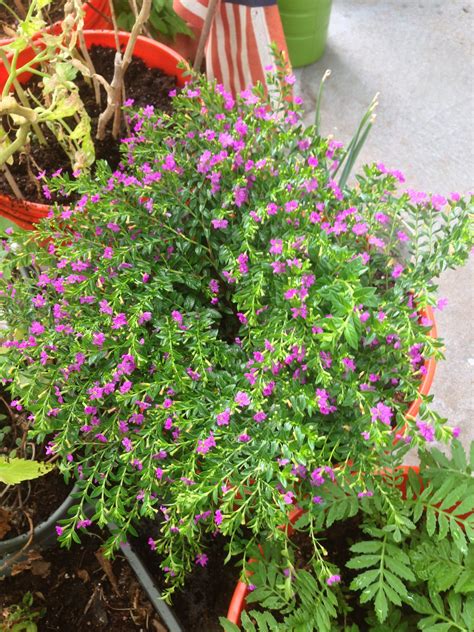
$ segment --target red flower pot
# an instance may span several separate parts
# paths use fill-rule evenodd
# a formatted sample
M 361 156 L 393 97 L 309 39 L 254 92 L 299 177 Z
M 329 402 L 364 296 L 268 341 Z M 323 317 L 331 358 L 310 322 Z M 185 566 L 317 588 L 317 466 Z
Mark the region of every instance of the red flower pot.
M 421 396 L 427 395 L 431 389 L 436 369 L 436 360 L 433 358 L 429 358 L 424 365 L 426 372 L 422 379 L 418 391 L 420 395 L 414 402 L 412 402 L 404 416 L 413 419 L 417 416 L 422 400 Z M 432 323 L 432 327 L 429 334 L 432 338 L 438 338 L 437 329 L 433 308 L 427 305 L 426 309 L 420 310 L 420 315 L 429 319 Z
M 182 87 L 185 83 L 184 71 L 176 66 L 184 59 L 173 50 L 161 43 L 144 37 L 138 37 L 135 46 L 134 55 L 144 61 L 148 67 L 160 69 L 167 74 L 176 76 L 178 85 Z M 48 214 L 50 206 L 45 204 L 34 203 L 24 200 L 18 200 L 8 195 L 0 195 L 0 215 L 13 222 L 25 229 L 33 230 L 36 223 Z M 85 41 L 88 48 L 94 45 L 98 45 L 115 49 L 115 35 L 113 31 L 103 30 L 85 30 L 84 35 Z M 32 59 L 34 55 L 33 50 L 29 48 L 21 53 L 18 62 L 19 67 Z M 0 63 L 0 89 L 2 89 L 8 76 L 4 66 Z M 125 47 L 131 34 L 124 32 L 119 32 L 120 46 Z M 31 75 L 25 72 L 21 76 L 21 83 L 27 82 Z M 99 3 L 107 4 L 108 0 L 99 0 Z

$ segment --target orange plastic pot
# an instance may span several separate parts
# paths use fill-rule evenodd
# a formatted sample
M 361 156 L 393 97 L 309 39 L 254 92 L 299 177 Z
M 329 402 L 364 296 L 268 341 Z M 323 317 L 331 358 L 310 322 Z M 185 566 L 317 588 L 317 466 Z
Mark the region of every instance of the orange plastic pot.
M 434 358 L 430 358 L 424 362 L 424 365 L 426 372 L 422 380 L 418 391 L 420 395 L 409 407 L 405 415 L 406 418 L 415 419 L 419 411 L 420 406 L 422 402 L 422 396 L 426 396 L 430 391 L 434 378 L 436 367 L 436 361 Z M 431 306 L 428 306 L 420 311 L 420 316 L 428 318 L 433 324 L 429 334 L 433 338 L 438 338 L 437 328 L 435 320 L 434 311 Z
M 168 75 L 176 76 L 178 86 L 182 87 L 185 83 L 184 71 L 176 66 L 184 59 L 172 49 L 154 40 L 143 37 L 138 37 L 134 49 L 134 56 L 139 58 L 150 68 L 158 68 Z M 25 200 L 18 200 L 8 195 L 0 195 L 0 215 L 26 229 L 33 230 L 40 219 L 46 217 L 50 209 L 50 205 L 29 202 Z M 85 43 L 88 48 L 96 45 L 115 49 L 115 35 L 113 31 L 103 30 L 84 30 Z M 34 56 L 33 48 L 28 48 L 20 54 L 17 66 L 21 66 L 31 60 Z M 5 84 L 8 75 L 4 65 L 0 63 L 0 91 Z M 129 40 L 130 34 L 125 32 L 119 32 L 118 36 L 120 45 L 123 49 Z M 20 76 L 20 81 L 25 84 L 32 75 L 26 72 Z M 41 46 L 40 39 L 36 46 Z

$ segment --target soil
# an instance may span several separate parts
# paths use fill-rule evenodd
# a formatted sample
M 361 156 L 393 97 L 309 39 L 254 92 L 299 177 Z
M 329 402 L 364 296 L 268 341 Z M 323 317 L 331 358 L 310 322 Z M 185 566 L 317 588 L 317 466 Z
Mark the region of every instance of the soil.
M 239 571 L 231 563 L 223 564 L 226 557 L 225 545 L 227 540 L 222 535 L 211 538 L 205 549 L 208 560 L 207 565 L 203 567 L 196 565 L 192 572 L 187 578 L 184 588 L 173 593 L 171 606 L 182 627 L 185 632 L 222 632 L 222 627 L 219 623 L 219 617 L 227 615 L 228 608 L 239 576 Z M 147 521 L 151 528 L 146 528 L 141 524 L 139 531 L 140 537 L 132 541 L 133 548 L 139 555 L 141 559 L 161 590 L 166 586 L 163 573 L 159 566 L 160 560 L 157 554 L 150 550 L 146 543 L 150 535 L 158 537 L 158 531 L 154 525 Z
M 53 0 L 50 6 L 43 9 L 43 15 L 47 24 L 52 24 L 62 19 L 64 14 L 64 8 L 65 0 Z M 0 37 L 9 37 L 12 35 L 5 31 L 5 26 L 12 28 L 15 28 L 15 21 L 11 13 L 7 10 L 2 3 L 0 6 Z M 15 6 L 14 0 L 5 0 L 16 13 L 18 12 Z M 25 9 L 29 6 L 29 2 L 24 0 L 21 2 Z
M 7 624 L 7 618 L 14 604 L 20 604 L 25 594 L 31 593 L 33 598 L 32 611 L 38 613 L 43 610 L 44 615 L 34 621 L 38 627 L 38 632 L 70 632 L 80 631 L 101 632 L 107 630 L 115 632 L 151 631 L 156 632 L 167 632 L 167 628 L 161 623 L 151 604 L 147 599 L 126 559 L 118 554 L 113 561 L 104 560 L 100 553 L 102 534 L 98 531 L 81 538 L 83 544 L 74 546 L 69 550 L 55 548 L 42 552 L 30 551 L 30 558 L 23 566 L 22 573 L 2 580 L 0 599 L 0 629 L 7 631 L 11 629 Z
M 61 475 L 55 471 L 51 472 L 34 480 L 24 482 L 13 487 L 1 498 L 0 517 L 0 540 L 12 538 L 29 531 L 30 523 L 36 526 L 46 519 L 64 501 L 73 485 L 66 485 Z M 17 449 L 17 455 L 26 458 L 34 456 L 32 448 L 26 441 L 26 436 L 30 423 L 27 418 L 28 414 L 24 412 L 16 413 L 10 406 L 6 395 L 0 392 L 0 454 L 9 455 L 13 449 Z M 44 445 L 34 446 L 36 460 L 43 461 L 47 458 Z M 0 490 L 3 491 L 4 485 L 0 483 Z M 6 428 L 10 428 L 9 432 L 5 432 Z
M 44 130 L 48 145 L 40 145 L 33 136 L 30 148 L 31 159 L 27 153 L 15 156 L 14 163 L 9 168 L 25 198 L 33 202 L 52 203 L 44 197 L 39 183 L 34 176 L 40 168 L 50 175 L 59 169 L 70 174 L 72 170 L 67 156 L 49 130 Z M 152 105 L 158 110 L 170 112 L 171 102 L 168 92 L 176 87 L 176 78 L 164 74 L 161 70 L 148 68 L 142 60 L 135 58 L 131 63 L 125 76 L 125 99 L 133 99 L 136 107 Z M 81 76 L 76 80 L 81 98 L 91 119 L 93 135 L 95 137 L 98 119 L 105 106 L 106 101 L 105 90 L 101 87 L 102 107 L 97 106 L 92 85 L 86 82 Z M 113 138 L 110 126 L 103 141 L 95 140 L 96 159 L 105 159 L 114 170 L 120 162 L 120 140 Z M 110 82 L 112 78 L 115 49 L 93 46 L 89 52 L 96 72 Z M 38 77 L 28 81 L 27 86 L 36 97 L 42 95 Z M 11 195 L 11 190 L 3 175 L 0 173 L 0 193 Z M 53 201 L 66 201 L 54 197 Z M 122 134 L 127 132 L 123 124 Z

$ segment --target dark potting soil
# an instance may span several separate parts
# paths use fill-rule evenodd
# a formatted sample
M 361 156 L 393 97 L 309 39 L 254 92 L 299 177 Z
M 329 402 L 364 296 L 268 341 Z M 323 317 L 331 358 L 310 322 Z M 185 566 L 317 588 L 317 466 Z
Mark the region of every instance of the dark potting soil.
M 16 22 L 12 14 L 6 9 L 5 4 L 14 10 L 18 14 L 20 13 L 15 5 L 15 0 L 3 0 L 3 4 L 0 4 L 0 38 L 5 37 L 10 37 L 11 33 L 8 32 L 8 27 L 16 29 Z M 44 19 L 47 24 L 52 24 L 62 19 L 64 15 L 64 5 L 66 0 L 53 0 L 49 6 L 43 9 L 43 15 Z M 21 0 L 19 1 L 26 11 L 30 4 L 29 0 Z M 20 19 L 25 16 L 19 15 Z
M 203 567 L 197 565 L 186 579 L 184 588 L 173 593 L 171 607 L 185 632 L 222 632 L 222 627 L 219 622 L 219 617 L 227 615 L 228 608 L 237 582 L 239 578 L 239 570 L 234 567 L 231 562 L 224 564 L 226 553 L 225 548 L 226 540 L 221 534 L 209 540 L 205 552 L 208 557 L 207 565 Z M 133 547 L 161 590 L 166 587 L 164 575 L 159 566 L 160 558 L 147 546 L 147 541 L 150 536 L 158 537 L 158 531 L 151 521 L 146 521 L 139 529 L 140 537 L 131 541 Z M 146 523 L 150 528 L 144 527 Z
M 55 470 L 36 479 L 13 486 L 7 493 L 2 496 L 0 511 L 0 540 L 13 538 L 30 530 L 30 523 L 35 526 L 46 520 L 53 511 L 63 503 L 73 485 L 66 485 L 61 474 Z M 23 412 L 17 413 L 10 406 L 8 396 L 0 391 L 0 430 L 11 428 L 7 433 L 1 432 L 3 438 L 0 447 L 0 454 L 9 455 L 13 449 L 17 449 L 17 456 L 28 458 L 34 456 L 35 460 L 42 461 L 46 460 L 45 445 L 35 445 L 35 455 L 26 443 L 26 436 L 30 423 L 27 418 L 28 413 Z M 4 485 L 0 483 L 0 491 L 4 490 Z
M 51 203 L 43 194 L 41 184 L 35 177 L 39 169 L 50 175 L 60 169 L 65 173 L 72 173 L 70 161 L 50 131 L 44 130 L 48 142 L 47 146 L 41 145 L 33 136 L 29 152 L 14 157 L 14 162 L 9 168 L 13 176 L 25 198 L 32 202 Z M 134 99 L 135 106 L 140 107 L 152 104 L 156 110 L 171 112 L 171 102 L 168 92 L 176 87 L 176 78 L 164 74 L 161 70 L 148 68 L 142 60 L 134 57 L 125 75 L 125 99 Z M 95 139 L 98 119 L 106 104 L 105 90 L 101 86 L 102 106 L 97 106 L 92 85 L 81 77 L 77 77 L 76 83 L 79 88 L 80 96 L 91 119 L 96 155 L 96 159 L 105 159 L 114 170 L 120 162 L 120 139 L 113 139 L 110 125 L 103 141 Z M 110 82 L 112 78 L 115 53 L 114 49 L 96 46 L 92 46 L 89 52 L 96 71 Z M 27 86 L 36 97 L 42 95 L 38 77 L 29 81 Z M 13 194 L 4 176 L 0 172 L 0 193 Z M 127 132 L 122 120 L 122 135 Z M 66 201 L 55 197 L 53 201 Z
M 2 616 L 5 626 L 10 606 L 21 603 L 25 594 L 29 592 L 33 595 L 33 611 L 45 610 L 44 616 L 36 620 L 39 632 L 80 632 L 84 631 L 97 632 L 108 630 L 112 632 L 127 632 L 140 631 L 167 632 L 167 628 L 162 624 L 150 603 L 147 599 L 126 559 L 120 555 L 108 563 L 100 554 L 100 547 L 103 539 L 99 531 L 81 538 L 82 543 L 67 550 L 56 547 L 42 552 L 30 551 L 30 559 L 24 563 L 20 573 L 1 581 L 0 600 L 0 631 L 10 627 L 2 627 Z

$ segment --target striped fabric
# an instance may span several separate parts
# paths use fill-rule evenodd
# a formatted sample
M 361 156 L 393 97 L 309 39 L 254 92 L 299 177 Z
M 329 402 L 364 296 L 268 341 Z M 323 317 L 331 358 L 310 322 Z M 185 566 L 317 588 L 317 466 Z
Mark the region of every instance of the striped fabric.
M 234 94 L 259 81 L 265 84 L 265 66 L 271 65 L 273 60 L 270 51 L 270 43 L 275 41 L 279 48 L 288 54 L 276 0 L 221 0 L 206 46 L 206 71 L 209 78 L 215 78 L 229 91 Z M 194 40 L 186 36 L 179 36 L 176 43 L 180 53 L 189 59 L 193 60 L 201 29 L 207 13 L 208 0 L 174 0 L 174 8 L 179 15 L 188 22 L 196 35 Z

